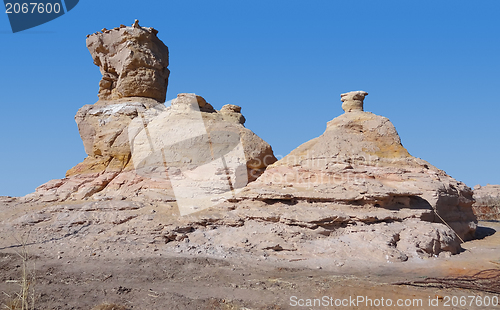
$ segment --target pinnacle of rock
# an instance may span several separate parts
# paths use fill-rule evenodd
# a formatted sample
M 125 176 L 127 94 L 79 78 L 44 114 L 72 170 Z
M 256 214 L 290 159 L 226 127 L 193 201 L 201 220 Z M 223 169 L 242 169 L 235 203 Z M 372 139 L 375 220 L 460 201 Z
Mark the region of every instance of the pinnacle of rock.
M 99 86 L 99 99 L 104 100 L 111 100 L 129 97 L 140 97 L 151 98 L 161 102 L 165 101 L 170 71 L 168 70 L 169 60 L 169 52 L 167 47 L 157 36 L 158 31 L 153 28 L 139 26 L 139 21 L 135 20 L 131 27 L 120 26 L 110 30 L 104 28 L 100 31 L 88 36 L 86 42 L 95 64 L 99 66 L 102 76 Z
M 254 180 L 263 173 L 266 167 L 276 161 L 271 146 L 242 125 L 246 122 L 239 106 L 227 104 L 218 111 L 202 97 L 191 93 L 180 93 L 168 108 L 164 104 L 169 73 L 168 67 L 168 48 L 157 38 L 155 29 L 139 26 L 139 21 L 135 20 L 131 27 L 121 26 L 103 30 L 87 37 L 87 46 L 94 60 L 94 64 L 98 65 L 103 76 L 100 82 L 99 101 L 92 105 L 84 105 L 77 113 L 75 118 L 87 156 L 83 162 L 68 170 L 65 179 L 51 181 L 37 188 L 36 192 L 25 197 L 37 201 L 56 201 L 106 199 L 114 198 L 171 201 L 194 194 L 184 189 L 200 192 L 195 196 L 205 195 L 211 204 L 211 193 L 232 195 L 235 190 Z M 184 191 L 174 193 L 173 189 L 176 185 Z
M 347 114 L 347 112 L 360 111 L 364 111 L 363 106 L 363 102 L 364 98 L 368 95 L 368 93 L 364 91 L 352 91 L 347 93 L 341 94 L 342 108 Z

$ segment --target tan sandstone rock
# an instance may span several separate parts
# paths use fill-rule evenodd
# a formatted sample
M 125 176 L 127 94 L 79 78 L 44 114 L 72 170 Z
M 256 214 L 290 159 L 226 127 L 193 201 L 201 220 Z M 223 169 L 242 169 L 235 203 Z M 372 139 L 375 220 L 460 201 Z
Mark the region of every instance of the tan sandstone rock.
M 484 186 L 477 185 L 474 187 L 473 194 L 475 201 L 473 205 L 474 212 L 480 220 L 496 220 L 500 219 L 500 185 L 494 185 L 488 184 Z
M 229 111 L 217 111 L 203 98 L 194 94 L 179 94 L 169 107 L 148 98 L 126 98 L 83 106 L 75 117 L 88 156 L 85 160 L 68 171 L 65 179 L 51 181 L 37 188 L 36 192 L 25 197 L 27 200 L 56 201 L 95 199 L 147 199 L 163 201 L 178 201 L 183 195 L 173 189 L 181 189 L 190 195 L 204 196 L 211 206 L 220 199 L 233 197 L 236 189 L 240 189 L 260 176 L 268 165 L 276 161 L 271 146 L 242 125 L 244 118 L 240 113 L 241 107 L 232 105 Z
M 28 201 L 58 202 L 65 201 L 123 199 L 161 201 L 178 201 L 182 195 L 174 190 L 185 187 L 184 192 L 192 190 L 191 196 L 201 189 L 212 206 L 217 200 L 213 195 L 220 195 L 219 199 L 234 196 L 234 192 L 259 177 L 267 166 L 276 161 L 270 146 L 251 131 L 243 126 L 245 119 L 241 113 L 241 108 L 235 105 L 225 105 L 219 112 L 203 98 L 194 94 L 180 94 L 167 108 L 162 102 L 165 98 L 168 74 L 168 49 L 156 36 L 157 31 L 152 28 L 140 27 L 137 21 L 130 27 L 121 27 L 90 35 L 87 39 L 87 46 L 103 75 L 100 85 L 99 101 L 92 105 L 86 105 L 79 109 L 75 117 L 87 157 L 83 162 L 68 170 L 64 179 L 50 181 L 37 188 L 36 192 L 23 197 Z
M 194 94 L 179 94 L 167 109 L 150 122 L 144 129 L 136 133 L 131 132 L 141 128 L 142 121 L 138 119 L 129 127 L 132 150 L 132 160 L 136 170 L 147 176 L 161 178 L 163 174 L 169 176 L 181 214 L 189 213 L 212 206 L 215 202 L 233 197 L 234 193 L 261 175 L 266 166 L 276 161 L 270 146 L 251 131 L 243 126 L 244 118 L 240 112 L 241 108 L 234 105 L 225 105 L 221 111 L 216 111 L 201 97 Z
M 473 238 L 476 226 L 476 218 L 472 211 L 472 191 L 464 184 L 457 181 L 424 160 L 411 156 L 403 146 L 395 128 L 387 118 L 362 111 L 364 92 L 355 92 L 342 95 L 346 113 L 328 122 L 326 131 L 319 137 L 305 143 L 294 150 L 287 156 L 270 166 L 257 181 L 248 185 L 238 196 L 239 201 L 261 201 L 267 204 L 273 201 L 289 201 L 293 204 L 301 202 L 320 202 L 346 205 L 351 212 L 368 207 L 389 210 L 396 213 L 402 212 L 406 213 L 405 219 L 415 218 L 426 225 L 429 229 L 433 227 L 447 235 L 437 251 L 428 251 L 428 246 L 421 250 L 427 253 L 438 254 L 443 249 L 449 249 L 456 254 L 459 245 L 454 232 L 461 238 L 465 240 Z M 418 248 L 421 242 L 410 238 L 408 247 Z M 406 227 L 401 226 L 402 231 L 398 232 L 405 236 Z
M 156 36 L 158 31 L 152 28 L 140 27 L 137 20 L 131 27 L 122 27 L 93 34 L 87 37 L 87 45 L 95 64 L 99 67 L 103 77 L 99 84 L 99 98 L 105 100 L 117 99 L 125 97 L 145 97 L 154 99 L 160 102 L 165 102 L 168 79 L 170 72 L 167 68 L 169 64 L 169 55 L 167 46 Z
M 368 93 L 363 91 L 352 91 L 354 92 L 350 92 L 342 94 L 341 93 L 342 108 L 345 112 L 359 111 L 363 111 L 364 110 L 363 106 L 363 102 L 364 98 L 368 95 Z
M 168 250 L 199 256 L 270 259 L 283 262 L 311 261 L 340 266 L 356 260 L 378 262 L 398 262 L 460 253 L 462 239 L 472 239 L 476 227 L 471 189 L 425 161 L 411 156 L 402 145 L 397 131 L 387 118 L 364 111 L 363 102 L 367 92 L 359 91 L 340 95 L 344 114 L 328 122 L 326 130 L 321 136 L 301 145 L 280 161 L 276 161 L 270 146 L 246 127 L 240 106 L 226 104 L 218 111 L 200 95 L 183 93 L 166 105 L 158 102 L 164 100 L 168 73 L 168 51 L 159 43 L 154 29 L 141 27 L 137 21 L 130 27 L 123 26 L 87 37 L 87 43 L 95 62 L 103 71 L 98 103 L 81 107 L 75 118 L 88 158 L 68 171 L 66 178 L 47 182 L 22 199 L 0 199 L 16 205 L 31 211 L 12 214 L 9 219 L 15 227 L 34 226 L 52 238 L 62 238 L 84 229 L 94 243 L 113 244 L 120 239 L 143 244 L 169 244 Z

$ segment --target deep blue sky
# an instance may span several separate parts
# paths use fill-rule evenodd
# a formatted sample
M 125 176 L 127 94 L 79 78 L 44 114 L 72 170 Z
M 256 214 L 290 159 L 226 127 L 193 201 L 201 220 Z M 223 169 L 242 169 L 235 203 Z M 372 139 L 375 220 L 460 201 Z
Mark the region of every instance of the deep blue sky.
M 85 155 L 74 118 L 79 107 L 96 102 L 100 72 L 93 63 L 85 44 L 86 35 L 107 28 L 131 24 L 137 18 L 142 26 L 152 26 L 159 30 L 158 36 L 170 49 L 170 81 L 166 99 L 172 99 L 180 92 L 193 92 L 202 96 L 216 108 L 228 103 L 240 105 L 247 120 L 246 126 L 272 145 L 275 154 L 284 156 L 297 146 L 323 133 L 327 122 L 342 113 L 339 94 L 353 90 L 364 90 L 370 93 L 365 100 L 365 110 L 388 117 L 395 125 L 405 146 L 413 156 L 422 158 L 470 186 L 500 183 L 499 146 L 500 124 L 500 22 L 500 0 L 466 1 L 346 1 L 281 1 L 277 0 L 227 1 L 191 0 L 81 1 L 73 10 L 58 19 L 27 31 L 12 34 L 6 13 L 0 13 L 0 91 L 1 112 L 0 117 L 0 195 L 20 196 L 32 192 L 39 185 L 51 179 L 64 177 L 66 170 L 82 161 Z

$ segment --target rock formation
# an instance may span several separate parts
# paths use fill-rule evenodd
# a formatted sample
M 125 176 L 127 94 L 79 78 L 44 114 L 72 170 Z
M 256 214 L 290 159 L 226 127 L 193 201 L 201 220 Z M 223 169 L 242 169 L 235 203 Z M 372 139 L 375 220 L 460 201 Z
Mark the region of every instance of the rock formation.
M 30 200 L 55 201 L 95 199 L 145 199 L 165 201 L 174 201 L 179 198 L 174 192 L 172 186 L 172 175 L 178 175 L 173 169 L 191 170 L 196 173 L 194 169 L 209 163 L 239 147 L 241 152 L 237 154 L 229 155 L 228 162 L 234 159 L 232 170 L 221 176 L 217 172 L 217 178 L 227 180 L 227 174 L 233 176 L 232 185 L 241 188 L 261 175 L 266 166 L 276 161 L 270 146 L 251 131 L 243 126 L 244 119 L 237 106 L 223 107 L 220 112 L 212 108 L 202 97 L 191 94 L 179 94 L 178 98 L 173 100 L 169 108 L 149 98 L 128 98 L 110 101 L 105 104 L 86 105 L 79 110 L 75 118 L 88 156 L 85 160 L 68 171 L 64 179 L 51 181 L 37 188 L 36 192 L 25 197 Z M 141 148 L 147 140 L 146 130 L 154 137 L 154 144 Z M 209 143 L 218 143 L 219 155 L 210 153 Z M 218 187 L 207 179 L 206 187 L 212 191 Z M 168 162 L 162 162 L 162 154 L 169 154 Z M 169 171 L 161 170 L 167 163 Z M 212 135 L 210 140 L 206 139 L 207 133 Z M 182 153 L 182 157 L 175 157 Z
M 423 160 L 410 155 L 402 145 L 395 128 L 388 119 L 363 110 L 363 100 L 367 92 L 352 92 L 342 95 L 343 107 L 346 113 L 330 121 L 324 134 L 300 146 L 285 157 L 270 166 L 258 180 L 250 184 L 239 193 L 236 200 L 240 206 L 260 205 L 260 211 L 271 205 L 283 207 L 281 211 L 275 210 L 274 221 L 307 227 L 322 227 L 322 234 L 335 237 L 328 241 L 337 244 L 342 239 L 349 240 L 350 244 L 358 242 L 362 248 L 367 241 L 382 245 L 377 251 L 389 253 L 396 261 L 416 253 L 423 255 L 437 255 L 442 251 L 459 252 L 460 239 L 467 240 L 473 238 L 476 226 L 476 218 L 472 211 L 472 190 Z M 298 214 L 287 213 L 292 206 Z M 310 218 L 310 223 L 303 222 Z
M 240 112 L 241 108 L 235 105 L 226 105 L 218 112 L 201 97 L 194 94 L 179 94 L 167 109 L 143 127 L 143 119 L 136 119 L 129 127 L 129 133 L 132 149 L 132 161 L 137 172 L 152 178 L 161 178 L 168 175 L 181 215 L 197 211 L 212 206 L 218 201 L 234 197 L 235 193 L 261 175 L 265 168 L 276 161 L 270 146 L 252 132 L 243 126 L 245 120 Z
M 79 109 L 75 117 L 87 156 L 83 162 L 68 170 L 64 179 L 51 181 L 38 187 L 36 192 L 25 197 L 29 201 L 56 201 L 98 199 L 147 199 L 159 201 L 176 201 L 181 197 L 172 186 L 172 178 L 178 179 L 179 171 L 182 176 L 197 174 L 191 188 L 206 188 L 207 200 L 214 199 L 213 193 L 234 195 L 235 191 L 258 177 L 268 165 L 276 161 L 270 146 L 244 126 L 245 119 L 241 113 L 241 107 L 230 104 L 217 111 L 203 98 L 194 94 L 179 94 L 167 108 L 162 102 L 165 98 L 168 75 L 168 49 L 156 36 L 157 31 L 152 28 L 139 27 L 137 20 L 131 27 L 121 27 L 88 36 L 87 45 L 96 64 L 100 66 L 103 77 L 100 83 L 99 101 L 92 105 L 86 105 Z M 203 177 L 207 165 L 219 159 L 221 167 L 211 164 L 218 181 Z M 221 188 L 221 182 L 227 183 L 227 187 Z M 223 175 L 217 169 L 224 169 Z
M 67 172 L 66 178 L 49 182 L 39 187 L 34 193 L 7 203 L 32 208 L 27 202 L 42 202 L 43 206 L 21 216 L 10 213 L 9 221 L 17 227 L 36 226 L 42 237 L 66 236 L 89 226 L 82 238 L 93 238 L 91 243 L 114 244 L 119 240 L 140 244 L 154 244 L 179 253 L 220 257 L 275 259 L 279 261 L 311 261 L 340 266 L 353 261 L 397 262 L 459 253 L 463 241 L 474 237 L 477 220 L 472 211 L 472 190 L 425 161 L 411 156 L 401 143 L 399 135 L 389 119 L 364 111 L 365 91 L 350 92 L 340 95 L 344 114 L 330 121 L 322 135 L 301 145 L 277 162 L 269 145 L 244 126 L 245 120 L 239 106 L 228 104 L 217 110 L 201 96 L 184 93 L 164 105 L 168 74 L 168 50 L 157 37 L 155 29 L 139 27 L 137 20 L 132 27 L 122 27 L 89 36 L 87 42 L 91 54 L 103 74 L 97 104 L 82 106 L 75 118 L 88 158 Z
M 363 111 L 364 109 L 363 104 L 365 96 L 369 94 L 368 93 L 363 91 L 352 91 L 354 92 L 350 92 L 342 94 L 341 93 L 342 109 L 346 112 L 359 111 Z
M 474 212 L 479 220 L 500 220 L 500 185 L 494 185 L 488 184 L 485 186 L 475 185 L 473 192 L 473 196 L 475 200 L 473 207 Z
M 122 25 L 118 28 L 97 32 L 87 37 L 87 45 L 95 64 L 99 67 L 103 77 L 99 84 L 99 98 L 103 100 L 109 100 L 127 97 L 145 97 L 154 99 L 160 102 L 165 102 L 166 92 L 170 72 L 167 68 L 169 64 L 169 52 L 167 46 L 156 36 L 158 31 L 153 28 L 141 27 L 136 20 L 132 27 L 126 27 Z

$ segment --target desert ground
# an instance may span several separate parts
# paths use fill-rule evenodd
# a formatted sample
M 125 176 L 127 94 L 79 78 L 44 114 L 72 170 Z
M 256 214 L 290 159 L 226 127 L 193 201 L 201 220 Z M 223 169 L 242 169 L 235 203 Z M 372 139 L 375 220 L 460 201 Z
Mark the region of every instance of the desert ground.
M 500 273 L 499 235 L 500 223 L 496 221 L 480 221 L 476 233 L 478 239 L 462 244 L 463 251 L 456 255 L 423 259 L 414 257 L 405 262 L 382 262 L 350 258 L 339 264 L 339 260 L 311 256 L 304 259 L 287 259 L 278 257 L 279 252 L 269 250 L 258 256 L 237 252 L 209 252 L 200 250 L 182 251 L 180 246 L 190 242 L 186 239 L 165 243 L 146 239 L 136 224 L 125 222 L 110 229 L 102 225 L 75 225 L 72 230 L 61 229 L 58 233 L 42 221 L 28 225 L 15 225 L 15 221 L 4 221 L 0 227 L 2 236 L 0 243 L 0 303 L 6 306 L 19 290 L 23 264 L 21 254 L 25 248 L 29 254 L 25 263 L 30 271 L 34 271 L 34 280 L 31 287 L 34 291 L 36 309 L 89 309 L 101 305 L 120 305 L 127 309 L 382 309 L 491 309 L 496 307 L 485 307 L 482 301 L 496 302 L 500 296 L 498 281 Z M 34 204 L 17 204 L 15 199 L 4 198 L 0 208 L 4 219 L 12 219 L 21 212 L 23 206 L 28 210 L 34 209 Z M 457 282 L 448 280 L 473 275 L 484 270 L 491 279 L 470 281 L 473 289 L 459 288 Z M 446 279 L 440 283 L 409 284 L 415 281 L 424 281 L 432 278 Z M 397 301 L 408 303 L 400 307 L 396 306 Z M 392 307 L 387 305 L 388 299 L 393 303 Z M 112 234 L 117 238 L 109 239 Z M 147 223 L 156 223 L 154 219 Z

